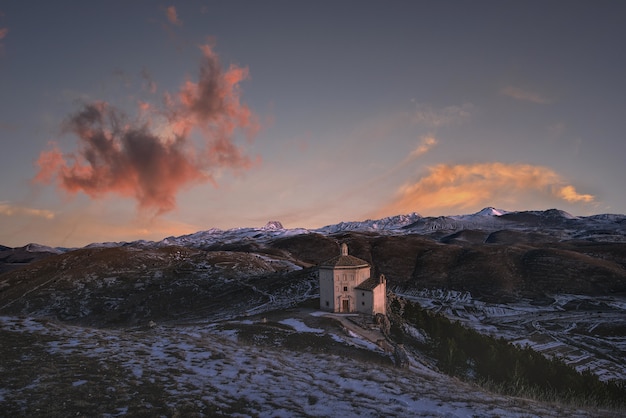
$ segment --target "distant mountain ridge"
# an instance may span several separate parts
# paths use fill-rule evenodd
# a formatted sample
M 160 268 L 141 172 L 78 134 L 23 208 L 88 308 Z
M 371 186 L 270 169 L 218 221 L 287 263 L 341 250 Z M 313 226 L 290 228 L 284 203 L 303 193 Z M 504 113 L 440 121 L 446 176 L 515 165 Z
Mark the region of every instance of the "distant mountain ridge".
M 421 234 L 428 235 L 457 232 L 463 230 L 476 230 L 492 232 L 507 229 L 525 231 L 547 231 L 563 239 L 589 239 L 616 242 L 626 242 L 626 215 L 614 214 L 602 214 L 583 217 L 575 216 L 563 210 L 553 209 L 542 211 L 510 211 L 488 207 L 473 214 L 431 217 L 424 217 L 417 213 L 413 213 L 363 221 L 345 221 L 313 229 L 298 228 L 287 229 L 278 221 L 271 221 L 261 228 L 237 228 L 226 230 L 212 229 L 178 237 L 170 237 L 156 243 L 154 245 L 206 245 L 220 242 L 227 243 L 247 237 L 262 240 L 273 239 L 277 237 L 311 233 L 329 235 L 345 232 L 372 232 L 391 235 L 404 234 Z
M 160 247 L 174 245 L 196 247 L 204 247 L 235 242 L 243 239 L 256 240 L 261 242 L 281 237 L 312 233 L 330 235 L 345 232 L 372 232 L 389 235 L 420 234 L 436 237 L 461 231 L 472 230 L 491 232 L 505 230 L 545 232 L 559 239 L 587 239 L 597 241 L 626 242 L 626 215 L 618 214 L 602 214 L 587 216 L 575 216 L 565 211 L 557 209 L 521 211 L 509 211 L 491 207 L 487 207 L 475 213 L 461 215 L 424 217 L 416 212 L 377 219 L 369 219 L 362 221 L 344 221 L 314 229 L 298 228 L 285 228 L 279 220 L 268 221 L 263 227 L 239 227 L 225 230 L 214 228 L 180 236 L 171 236 L 158 241 L 139 240 L 128 242 L 95 242 L 83 248 L 95 248 L 132 246 L 139 247 Z M 67 251 L 67 248 L 54 248 L 36 244 L 16 248 L 4 247 L 0 248 L 0 260 L 8 251 L 21 249 L 26 252 L 38 252 L 54 254 Z
M 156 243 L 158 245 L 192 245 L 201 242 L 205 244 L 218 241 L 229 242 L 247 237 L 257 239 L 273 239 L 279 236 L 289 236 L 310 233 L 329 235 L 344 232 L 373 232 L 392 235 L 403 234 L 417 234 L 450 233 L 462 230 L 476 230 L 493 232 L 504 229 L 539 231 L 544 230 L 553 232 L 563 230 L 562 239 L 580 239 L 591 238 L 626 242 L 626 215 L 616 214 L 603 214 L 588 216 L 575 216 L 565 211 L 557 209 L 550 209 L 542 211 L 509 211 L 491 207 L 487 207 L 473 214 L 430 217 L 424 217 L 416 212 L 377 219 L 369 219 L 362 221 L 345 221 L 313 229 L 297 228 L 287 229 L 278 221 L 270 221 L 262 228 L 235 228 L 227 230 L 212 229 L 178 237 L 169 237 Z
M 4 246 L 0 246 L 0 274 L 52 255 L 62 254 L 65 251 L 62 249 L 54 248 L 37 244 L 31 243 L 21 247 L 12 248 Z

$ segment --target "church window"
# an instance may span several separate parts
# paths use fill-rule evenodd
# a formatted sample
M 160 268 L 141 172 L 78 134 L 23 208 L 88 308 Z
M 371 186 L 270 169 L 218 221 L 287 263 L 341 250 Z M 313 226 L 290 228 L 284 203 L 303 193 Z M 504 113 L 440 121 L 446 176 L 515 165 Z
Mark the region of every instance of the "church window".
M 364 300 L 362 303 L 363 307 L 365 304 Z
M 346 286 L 344 286 L 343 289 L 344 292 L 348 291 L 348 287 Z
M 362 292 L 362 296 L 366 295 L 364 293 L 364 292 Z
M 327 308 L 328 306 L 329 308 L 329 302 L 327 301 L 325 303 Z

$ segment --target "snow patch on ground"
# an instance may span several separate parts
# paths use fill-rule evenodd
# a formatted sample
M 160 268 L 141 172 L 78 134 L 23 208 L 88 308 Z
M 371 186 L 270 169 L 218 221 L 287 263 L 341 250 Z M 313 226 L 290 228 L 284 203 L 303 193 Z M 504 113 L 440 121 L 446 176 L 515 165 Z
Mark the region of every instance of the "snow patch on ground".
M 319 333 L 323 333 L 324 330 L 317 328 L 311 328 L 307 326 L 304 322 L 298 319 L 290 318 L 279 321 L 279 323 L 290 326 L 291 327 L 298 332 Z

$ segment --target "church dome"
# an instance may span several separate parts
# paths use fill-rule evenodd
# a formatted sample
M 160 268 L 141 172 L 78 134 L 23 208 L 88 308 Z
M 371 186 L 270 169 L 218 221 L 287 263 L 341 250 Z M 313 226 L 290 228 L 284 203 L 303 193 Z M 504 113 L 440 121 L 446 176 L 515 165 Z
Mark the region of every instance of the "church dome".
M 348 253 L 348 247 L 344 242 L 341 246 L 341 254 L 323 262 L 320 265 L 320 267 L 332 268 L 345 267 L 368 267 L 369 263 L 366 261 L 350 255 Z

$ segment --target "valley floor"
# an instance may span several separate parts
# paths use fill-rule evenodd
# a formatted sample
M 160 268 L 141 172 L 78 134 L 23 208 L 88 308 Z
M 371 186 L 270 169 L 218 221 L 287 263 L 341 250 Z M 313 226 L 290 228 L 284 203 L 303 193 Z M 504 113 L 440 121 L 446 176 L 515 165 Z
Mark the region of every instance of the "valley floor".
M 54 417 L 69 416 L 236 416 L 245 417 L 344 416 L 509 417 L 612 416 L 612 412 L 580 409 L 491 394 L 477 387 L 439 373 L 421 359 L 412 359 L 408 370 L 395 368 L 389 354 L 376 345 L 352 331 L 347 330 L 336 320 L 313 310 L 292 309 L 242 319 L 213 323 L 159 324 L 139 329 L 100 329 L 72 326 L 44 319 L 7 316 L 0 317 L 0 408 L 6 416 Z

